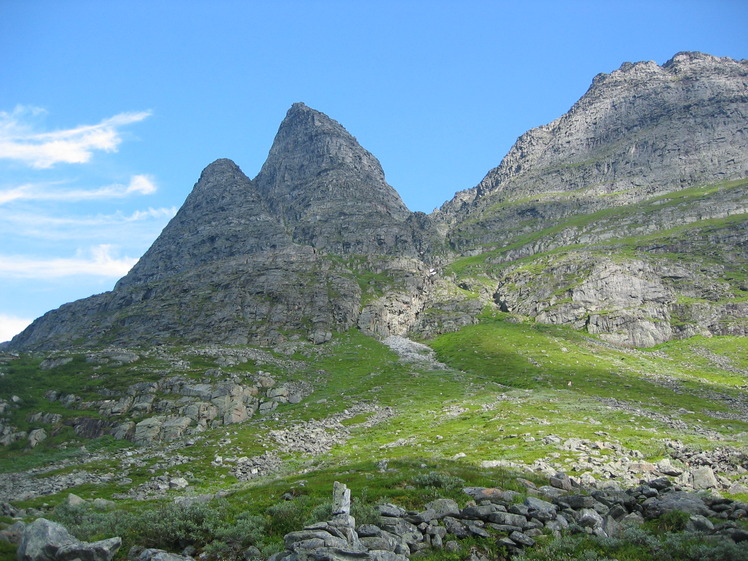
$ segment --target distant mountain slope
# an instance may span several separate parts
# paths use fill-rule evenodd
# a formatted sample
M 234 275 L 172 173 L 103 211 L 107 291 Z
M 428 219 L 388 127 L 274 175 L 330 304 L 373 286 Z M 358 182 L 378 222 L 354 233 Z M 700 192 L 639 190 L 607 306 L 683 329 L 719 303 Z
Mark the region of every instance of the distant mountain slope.
M 262 170 L 252 181 L 230 160 L 219 160 L 207 167 L 177 215 L 127 276 L 110 292 L 66 305 L 38 319 L 8 345 L 15 350 L 87 345 L 203 342 L 272 344 L 301 336 L 320 343 L 353 325 L 376 337 L 406 334 L 428 337 L 472 324 L 486 311 L 503 310 L 545 322 L 572 325 L 616 343 L 643 347 L 696 334 L 746 335 L 748 325 L 748 62 L 695 53 L 680 53 L 661 67 L 652 62 L 628 63 L 609 75 L 597 75 L 587 93 L 562 118 L 523 134 L 504 159 L 476 188 L 459 193 L 432 215 L 410 212 L 386 180 L 379 162 L 336 121 L 302 104 L 293 104 L 283 121 Z
M 696 53 L 679 53 L 661 67 L 653 62 L 626 63 L 613 73 L 598 75 L 587 92 L 566 114 L 549 124 L 531 130 L 521 136 L 498 167 L 490 171 L 477 187 L 457 194 L 436 213 L 436 218 L 451 225 L 449 239 L 458 248 L 511 241 L 520 232 L 535 231 L 554 224 L 569 216 L 637 202 L 649 197 L 695 186 L 748 177 L 748 62 Z
M 573 325 L 618 343 L 643 347 L 698 333 L 745 335 L 748 331 L 748 180 L 748 62 L 695 53 L 679 53 L 661 67 L 652 62 L 628 63 L 609 75 L 597 75 L 587 93 L 562 117 L 521 136 L 499 166 L 488 173 L 478 187 L 459 193 L 431 217 L 447 232 L 448 244 L 464 257 L 449 265 L 458 285 L 486 303 L 545 322 Z M 476 305 L 455 315 L 455 298 L 446 298 L 447 322 L 470 323 Z M 422 326 L 424 334 L 442 330 L 438 321 Z M 438 300 L 431 305 L 437 310 L 445 308 Z

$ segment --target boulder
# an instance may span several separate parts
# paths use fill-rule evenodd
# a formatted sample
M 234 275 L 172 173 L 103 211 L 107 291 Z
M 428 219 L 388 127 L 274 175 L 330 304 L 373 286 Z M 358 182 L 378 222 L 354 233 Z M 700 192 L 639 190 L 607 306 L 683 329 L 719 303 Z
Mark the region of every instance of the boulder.
M 577 517 L 577 522 L 580 526 L 592 528 L 593 531 L 602 529 L 604 522 L 602 516 L 593 509 L 588 509 L 586 508 L 579 511 Z
M 116 537 L 91 543 L 81 542 L 70 534 L 62 525 L 40 518 L 25 527 L 17 555 L 18 561 L 110 561 L 121 546 L 121 539 Z
M 34 448 L 40 443 L 48 437 L 47 432 L 43 428 L 39 428 L 33 430 L 29 432 L 28 437 L 28 444 L 30 448 Z
M 64 544 L 76 541 L 74 537 L 61 525 L 42 518 L 40 518 L 25 527 L 17 555 L 18 561 L 54 561 L 57 549 Z
M 667 512 L 674 510 L 679 510 L 692 515 L 696 515 L 709 516 L 709 510 L 700 497 L 696 494 L 683 491 L 673 491 L 657 497 L 652 497 L 645 500 L 642 504 L 646 518 L 655 518 Z
M 457 516 L 460 511 L 458 504 L 453 499 L 437 499 L 425 505 L 426 507 L 426 514 L 427 512 L 430 520 L 438 520 L 443 518 L 446 516 Z
M 72 542 L 62 545 L 57 551 L 55 555 L 55 561 L 111 561 L 115 553 L 118 551 L 122 544 L 121 538 L 115 537 L 91 543 L 81 542 Z
M 719 487 L 719 484 L 711 467 L 707 466 L 700 466 L 689 470 L 689 475 L 692 487 L 696 490 L 714 489 Z

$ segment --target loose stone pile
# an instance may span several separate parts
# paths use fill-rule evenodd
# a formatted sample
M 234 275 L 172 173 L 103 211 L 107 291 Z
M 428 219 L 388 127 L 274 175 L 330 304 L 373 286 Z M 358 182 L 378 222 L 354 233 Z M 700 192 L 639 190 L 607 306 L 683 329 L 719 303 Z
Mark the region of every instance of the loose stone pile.
M 667 479 L 657 479 L 624 491 L 616 489 L 592 490 L 581 488 L 574 479 L 560 473 L 550 479 L 550 485 L 539 488 L 529 487 L 527 497 L 519 502 L 520 493 L 490 488 L 466 487 L 465 492 L 472 498 L 462 510 L 453 499 L 438 499 L 427 504 L 424 511 L 408 511 L 392 504 L 379 505 L 379 523 L 356 526 L 350 514 L 350 493 L 343 484 L 335 483 L 333 517 L 329 522 L 317 523 L 285 536 L 286 551 L 272 556 L 269 561 L 349 561 L 353 559 L 381 561 L 403 561 L 422 550 L 436 548 L 452 551 L 459 549 L 458 540 L 473 537 L 495 539 L 511 553 L 533 546 L 537 537 L 549 533 L 559 537 L 562 532 L 586 533 L 602 537 L 619 537 L 627 526 L 637 525 L 670 511 L 679 510 L 689 515 L 685 530 L 748 544 L 748 531 L 741 529 L 737 521 L 748 517 L 748 504 L 717 497 L 679 490 Z M 717 525 L 711 519 L 721 520 Z
M 338 482 L 334 483 L 331 519 L 288 534 L 284 537 L 285 551 L 272 555 L 267 561 L 404 561 L 424 550 L 443 549 L 449 552 L 460 551 L 459 540 L 470 538 L 493 539 L 511 554 L 535 545 L 537 537 L 548 534 L 558 537 L 563 533 L 584 533 L 601 537 L 620 537 L 627 526 L 636 526 L 674 510 L 686 514 L 685 531 L 748 545 L 748 530 L 743 529 L 739 522 L 748 518 L 748 504 L 712 495 L 681 490 L 664 477 L 624 490 L 618 488 L 596 489 L 582 488 L 576 480 L 560 472 L 550 478 L 549 484 L 538 488 L 528 481 L 522 480 L 528 487 L 527 495 L 495 488 L 469 487 L 463 490 L 470 498 L 462 509 L 454 499 L 441 498 L 428 503 L 423 511 L 408 511 L 394 504 L 377 505 L 378 523 L 357 525 L 351 513 L 350 489 Z M 18 561 L 67 561 L 78 558 L 93 561 L 110 561 L 122 542 L 118 537 L 90 544 L 76 540 L 61 526 L 41 518 L 28 525 L 18 522 L 1 533 L 0 538 L 19 543 Z M 168 553 L 161 550 L 133 547 L 128 556 L 131 561 L 191 561 L 193 557 Z

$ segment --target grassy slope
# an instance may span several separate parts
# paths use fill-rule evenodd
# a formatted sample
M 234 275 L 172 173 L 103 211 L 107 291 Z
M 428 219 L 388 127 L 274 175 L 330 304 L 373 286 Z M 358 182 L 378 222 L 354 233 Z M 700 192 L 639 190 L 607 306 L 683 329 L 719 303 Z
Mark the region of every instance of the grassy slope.
M 699 338 L 669 343 L 653 350 L 639 351 L 607 347 L 568 328 L 517 322 L 502 313 L 455 333 L 443 335 L 430 342 L 440 360 L 450 366 L 446 370 L 402 363 L 386 346 L 355 331 L 340 336 L 320 354 L 318 347 L 305 354 L 303 349 L 292 357 L 298 367 L 275 376 L 314 381 L 315 393 L 301 404 L 281 406 L 272 417 L 210 431 L 197 445 L 180 451 L 197 459 L 192 473 L 208 487 L 228 470 L 205 465 L 204 459 L 217 454 L 254 455 L 273 443 L 265 435 L 271 429 L 331 416 L 362 402 L 393 409 L 394 415 L 371 428 L 363 425 L 369 414 L 359 414 L 343 421 L 351 437 L 324 456 L 313 459 L 289 453 L 289 467 L 337 465 L 400 458 L 419 458 L 438 461 L 463 453 L 460 464 L 476 465 L 485 460 L 504 458 L 528 463 L 553 451 L 538 441 L 547 434 L 595 439 L 602 429 L 612 438 L 655 459 L 663 454 L 660 438 L 675 437 L 705 448 L 714 444 L 694 430 L 675 435 L 670 427 L 647 416 L 608 407 L 600 398 L 614 398 L 648 412 L 659 413 L 719 433 L 725 440 L 720 444 L 745 445 L 748 422 L 718 418 L 730 407 L 718 397 L 744 395 L 748 341 L 737 337 Z M 46 374 L 32 379 L 22 396 L 26 406 L 15 415 L 20 421 L 46 401 L 42 393 L 70 376 Z M 42 462 L 46 454 L 58 454 L 59 439 L 52 438 L 35 451 L 9 450 L 0 459 L 0 469 L 7 471 L 35 458 Z M 11 388 L 16 376 L 29 377 L 29 360 L 2 379 Z M 107 438 L 88 447 L 122 445 Z M 86 377 L 85 363 L 79 363 L 75 376 Z M 218 437 L 230 434 L 231 444 L 217 443 Z M 102 470 L 114 467 L 109 460 L 100 460 Z M 211 366 L 200 356 L 200 368 Z M 253 368 L 251 364 L 232 369 Z
M 355 330 L 341 335 L 324 347 L 299 345 L 293 355 L 279 354 L 277 359 L 292 359 L 294 367 L 273 367 L 277 378 L 313 380 L 316 392 L 299 405 L 282 405 L 273 415 L 207 432 L 193 446 L 170 449 L 190 459 L 187 463 L 167 470 L 158 455 L 145 456 L 144 466 L 128 469 L 132 484 L 83 485 L 18 504 L 23 507 L 60 504 L 70 491 L 85 498 L 108 497 L 162 474 L 183 475 L 191 482 L 187 494 L 226 492 L 230 519 L 247 512 L 268 516 L 282 501 L 282 494 L 291 491 L 300 510 L 288 524 L 300 524 L 328 499 L 333 480 L 345 481 L 355 496 L 371 502 L 390 501 L 413 509 L 438 496 L 453 496 L 463 504 L 467 498 L 458 490 L 415 485 L 416 478 L 432 471 L 462 478 L 466 484 L 522 489 L 510 472 L 497 468 L 482 468 L 481 461 L 498 459 L 528 464 L 553 455 L 572 472 L 579 455 L 542 442 L 544 435 L 615 442 L 654 461 L 666 455 L 662 439 L 675 438 L 695 447 L 708 448 L 717 444 L 694 429 L 677 430 L 646 413 L 659 413 L 722 435 L 719 445 L 747 446 L 748 422 L 721 419 L 709 414 L 723 412 L 728 406 L 714 396 L 744 393 L 748 348 L 747 339 L 723 337 L 672 342 L 643 352 L 605 346 L 571 329 L 521 322 L 503 313 L 428 342 L 448 369 L 403 363 L 389 348 Z M 314 419 L 325 419 L 359 403 L 392 408 L 394 415 L 370 428 L 363 424 L 370 414 L 349 415 L 342 423 L 350 433 L 348 440 L 319 457 L 284 452 L 284 463 L 278 474 L 240 483 L 229 472 L 230 465 L 212 466 L 214 457 L 253 456 L 275 446 L 269 431 Z M 55 372 L 33 372 L 40 359 L 25 357 L 1 379 L 5 389 L 13 388 L 37 411 L 47 388 L 74 388 L 74 379 L 91 379 L 94 366 L 79 359 Z M 0 471 L 13 471 L 74 455 L 76 435 L 66 432 L 50 439 L 34 450 L 6 450 L 0 457 Z M 105 454 L 127 444 L 106 438 L 86 444 L 99 456 L 78 458 L 45 476 L 84 469 L 101 474 L 122 471 L 122 453 Z M 163 365 L 150 359 L 111 370 L 113 381 L 135 371 L 152 371 Z M 185 374 L 193 376 L 214 366 L 212 359 L 182 350 L 190 365 Z M 613 397 L 635 407 L 640 413 L 611 408 L 599 399 Z M 137 512 L 145 507 L 139 501 L 119 500 L 119 510 Z M 237 372 L 269 368 L 249 363 L 224 369 Z M 265 546 L 279 548 L 282 525 Z M 673 379 L 681 383 L 679 394 L 671 390 Z M 31 410 L 25 407 L 15 415 L 20 420 Z M 144 449 L 130 449 L 134 456 L 143 455 Z M 60 451 L 62 437 L 69 445 Z M 98 368 L 99 379 L 108 377 Z

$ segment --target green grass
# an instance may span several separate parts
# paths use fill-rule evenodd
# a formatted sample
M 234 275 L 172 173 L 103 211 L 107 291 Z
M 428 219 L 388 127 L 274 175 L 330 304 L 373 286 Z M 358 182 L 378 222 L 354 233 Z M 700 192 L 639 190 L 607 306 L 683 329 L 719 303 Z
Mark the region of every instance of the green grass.
M 723 183 L 697 186 L 657 196 L 635 204 L 613 207 L 586 214 L 572 216 L 555 225 L 483 247 L 484 252 L 478 255 L 458 259 L 447 266 L 447 274 L 454 274 L 459 278 L 486 273 L 497 268 L 490 264 L 502 262 L 502 257 L 510 252 L 535 243 L 542 239 L 550 239 L 565 230 L 607 232 L 617 233 L 604 242 L 583 246 L 589 249 L 597 245 L 609 246 L 614 243 L 624 251 L 633 251 L 644 245 L 681 238 L 692 239 L 694 231 L 718 228 L 729 228 L 735 224 L 746 222 L 746 215 L 737 215 L 724 218 L 703 220 L 690 224 L 681 224 L 671 228 L 665 228 L 653 234 L 640 234 L 632 236 L 628 234 L 628 221 L 636 217 L 635 224 L 653 222 L 653 217 L 664 209 L 690 205 L 708 199 L 712 194 L 742 188 L 748 185 L 748 180 L 742 179 Z M 561 244 L 552 251 L 563 249 L 581 248 L 582 246 Z M 476 219 L 477 225 L 482 220 Z
M 676 439 L 699 450 L 726 445 L 745 449 L 748 422 L 717 418 L 730 407 L 718 396 L 744 396 L 745 371 L 748 366 L 748 339 L 735 337 L 691 338 L 640 351 L 609 346 L 570 328 L 523 321 L 506 313 L 484 313 L 480 323 L 427 341 L 448 369 L 403 363 L 390 348 L 354 329 L 334 336 L 333 342 L 320 346 L 297 344 L 292 355 L 279 348 L 252 362 L 224 368 L 228 372 L 240 373 L 271 369 L 278 381 L 304 380 L 314 385 L 314 393 L 300 404 L 282 404 L 272 415 L 203 432 L 190 447 L 155 446 L 152 453 L 109 438 L 86 442 L 87 449 L 100 455 L 94 460 L 77 453 L 76 436 L 66 433 L 67 448 L 60 448 L 61 441 L 51 438 L 34 450 L 5 450 L 0 457 L 0 471 L 28 469 L 65 459 L 75 462 L 49 473 L 65 474 L 82 468 L 98 474 L 120 473 L 127 453 L 143 458 L 142 466 L 127 468 L 131 483 L 86 484 L 18 504 L 21 508 L 61 504 L 70 491 L 89 499 L 120 494 L 168 471 L 171 476 L 185 476 L 190 482 L 189 494 L 222 493 L 226 504 L 221 518 L 210 522 L 219 549 L 229 558 L 238 538 L 229 528 L 242 523 L 250 533 L 256 521 L 241 522 L 240 515 L 263 517 L 263 538 L 257 543 L 269 553 L 280 547 L 282 532 L 325 511 L 334 480 L 343 482 L 368 503 L 391 502 L 416 511 L 435 498 L 449 496 L 463 506 L 468 498 L 454 482 L 463 481 L 465 486 L 499 487 L 525 493 L 518 476 L 546 483 L 531 472 L 482 467 L 484 461 L 502 460 L 526 466 L 550 458 L 573 475 L 581 458 L 590 456 L 604 462 L 615 455 L 610 446 L 639 451 L 650 462 L 668 456 L 662 439 Z M 285 452 L 278 472 L 241 483 L 230 474 L 232 457 L 260 455 L 273 447 L 272 430 L 338 415 L 349 438 L 319 457 Z M 14 414 L 20 420 L 45 403 L 43 392 L 57 384 L 71 392 L 82 379 L 94 396 L 103 368 L 79 358 L 57 372 L 37 370 L 41 358 L 21 357 L 2 379 L 6 388 L 23 395 L 22 407 Z M 216 366 L 215 358 L 196 349 L 174 348 L 168 356 L 187 359 L 190 368 L 179 374 L 199 374 Z M 119 498 L 116 512 L 131 513 L 157 511 L 181 492 L 169 491 L 160 499 L 143 502 Z M 144 355 L 143 361 L 111 369 L 116 377 L 152 364 L 151 376 L 172 376 Z M 571 437 L 600 443 L 599 448 L 580 454 L 561 445 Z M 362 403 L 390 412 L 377 424 L 367 426 L 375 414 L 354 409 Z M 187 463 L 167 469 L 163 456 L 178 453 L 188 459 Z M 135 529 L 125 535 L 128 543 L 138 543 L 144 530 Z M 718 443 L 694 428 L 698 426 L 721 435 Z M 685 422 L 687 428 L 672 428 L 667 418 Z M 200 550 L 210 548 L 205 537 L 195 542 Z M 219 455 L 228 460 L 221 466 L 210 463 Z M 634 556 L 616 548 L 620 559 Z M 611 406 L 611 397 L 628 408 Z M 430 553 L 427 557 L 439 561 L 441 553 Z M 673 381 L 681 385 L 678 392 L 672 390 Z M 24 387 L 23 378 L 34 382 Z

